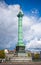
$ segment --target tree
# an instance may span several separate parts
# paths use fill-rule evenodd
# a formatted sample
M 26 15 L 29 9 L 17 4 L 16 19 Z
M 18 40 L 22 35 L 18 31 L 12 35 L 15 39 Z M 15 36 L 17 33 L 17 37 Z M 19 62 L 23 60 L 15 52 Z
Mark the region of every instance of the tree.
M 31 57 L 31 53 L 29 51 L 28 53 L 28 57 Z
M 37 52 L 37 54 L 34 54 L 34 58 L 37 59 L 39 59 L 39 55 L 40 56 Z
M 4 50 L 0 50 L 0 57 L 1 59 L 5 58 L 5 55 Z

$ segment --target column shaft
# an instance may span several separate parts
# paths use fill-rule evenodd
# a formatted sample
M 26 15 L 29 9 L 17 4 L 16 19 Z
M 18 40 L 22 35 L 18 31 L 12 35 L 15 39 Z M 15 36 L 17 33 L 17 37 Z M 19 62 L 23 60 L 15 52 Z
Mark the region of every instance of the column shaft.
M 22 29 L 22 17 L 19 17 L 18 22 L 18 43 L 23 42 L 23 38 Z

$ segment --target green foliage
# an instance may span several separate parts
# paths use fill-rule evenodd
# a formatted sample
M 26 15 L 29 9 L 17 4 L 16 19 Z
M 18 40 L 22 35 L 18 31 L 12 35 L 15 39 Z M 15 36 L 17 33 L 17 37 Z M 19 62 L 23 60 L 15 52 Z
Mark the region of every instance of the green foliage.
M 39 54 L 37 53 L 38 54 L 34 54 L 34 58 L 36 59 L 39 59 Z
M 1 59 L 5 58 L 5 55 L 4 50 L 0 50 L 0 57 Z
M 31 57 L 31 53 L 28 53 L 28 57 Z

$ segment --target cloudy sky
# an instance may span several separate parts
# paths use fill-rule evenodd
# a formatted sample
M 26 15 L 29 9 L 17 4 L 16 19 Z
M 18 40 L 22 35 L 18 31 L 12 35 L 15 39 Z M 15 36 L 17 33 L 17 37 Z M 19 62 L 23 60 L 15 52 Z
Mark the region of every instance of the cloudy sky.
M 0 49 L 5 49 L 6 48 L 11 49 L 11 50 L 15 48 L 18 41 L 18 21 L 17 14 L 18 14 L 20 10 L 20 6 L 24 14 L 23 21 L 22 20 L 23 28 L 23 41 L 26 46 L 26 49 L 35 50 L 39 50 L 40 52 L 41 48 L 41 0 L 0 0 Z

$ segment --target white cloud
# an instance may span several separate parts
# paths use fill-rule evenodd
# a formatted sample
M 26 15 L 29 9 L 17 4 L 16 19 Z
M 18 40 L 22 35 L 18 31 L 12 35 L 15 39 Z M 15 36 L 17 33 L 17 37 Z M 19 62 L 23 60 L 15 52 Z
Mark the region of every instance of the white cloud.
M 29 48 L 41 48 L 41 40 L 38 40 L 36 37 L 35 39 L 30 41 L 30 43 L 26 46 Z
M 31 14 L 34 16 L 39 15 L 39 13 L 38 9 L 33 8 L 31 11 Z
M 17 43 L 17 29 L 18 23 L 17 25 L 18 21 L 17 15 L 20 9 L 20 7 L 17 3 L 17 5 L 11 5 L 7 6 L 9 5 L 2 3 L 0 3 L 0 48 L 10 48 L 11 47 Z
M 16 4 L 17 5 L 8 5 L 4 3 L 0 3 L 0 48 L 12 48 L 10 47 L 15 48 L 13 47 L 17 44 L 18 40 L 17 41 L 18 37 L 18 20 L 17 15 L 20 10 L 20 5 Z M 36 39 L 41 39 L 41 16 L 38 20 L 38 18 L 34 16 L 26 16 L 24 15 L 22 23 L 23 23 L 23 40 L 26 45 L 26 49 L 29 48 L 34 47 L 32 48 L 37 47 L 35 48 L 39 47 L 40 49 L 41 44 L 41 40 L 39 41 L 34 39 L 38 38 Z M 29 40 L 29 44 L 28 42 Z M 36 44 L 35 45 L 35 43 L 36 43 Z
M 41 37 L 41 22 L 39 23 L 37 23 L 30 28 L 34 31 L 34 34 Z
M 33 48 L 35 50 L 35 48 L 37 49 L 37 48 L 41 48 L 41 40 L 40 39 L 41 39 L 41 17 L 39 19 L 36 17 L 35 16 L 28 17 L 28 16 L 25 17 L 25 15 L 23 20 L 23 30 L 24 30 L 23 34 L 24 34 L 24 40 L 26 42 L 26 49 L 28 49 L 28 48 Z M 39 50 L 41 50 L 39 49 Z M 40 41 L 39 41 L 40 40 Z M 31 50 L 31 49 L 30 49 Z
M 38 23 L 35 23 L 35 24 L 31 26 L 31 31 L 34 31 L 30 33 L 32 33 L 31 35 L 33 38 L 29 41 L 30 42 L 26 44 L 26 49 L 30 48 L 35 49 L 39 48 L 40 51 L 41 49 L 41 21 L 40 23 L 38 19 Z
M 33 27 L 31 26 L 33 26 L 38 23 L 36 22 L 37 20 L 38 19 L 32 16 L 30 17 L 26 16 L 26 18 L 24 15 L 23 24 L 23 29 L 24 33 L 23 31 L 24 39 L 26 40 L 30 40 L 34 37 L 35 33 L 34 34 L 34 29 L 32 29 Z
M 32 40 L 31 39 L 30 44 L 29 42 L 26 46 L 26 49 L 33 51 L 41 51 L 41 40 L 39 40 L 36 38 Z

